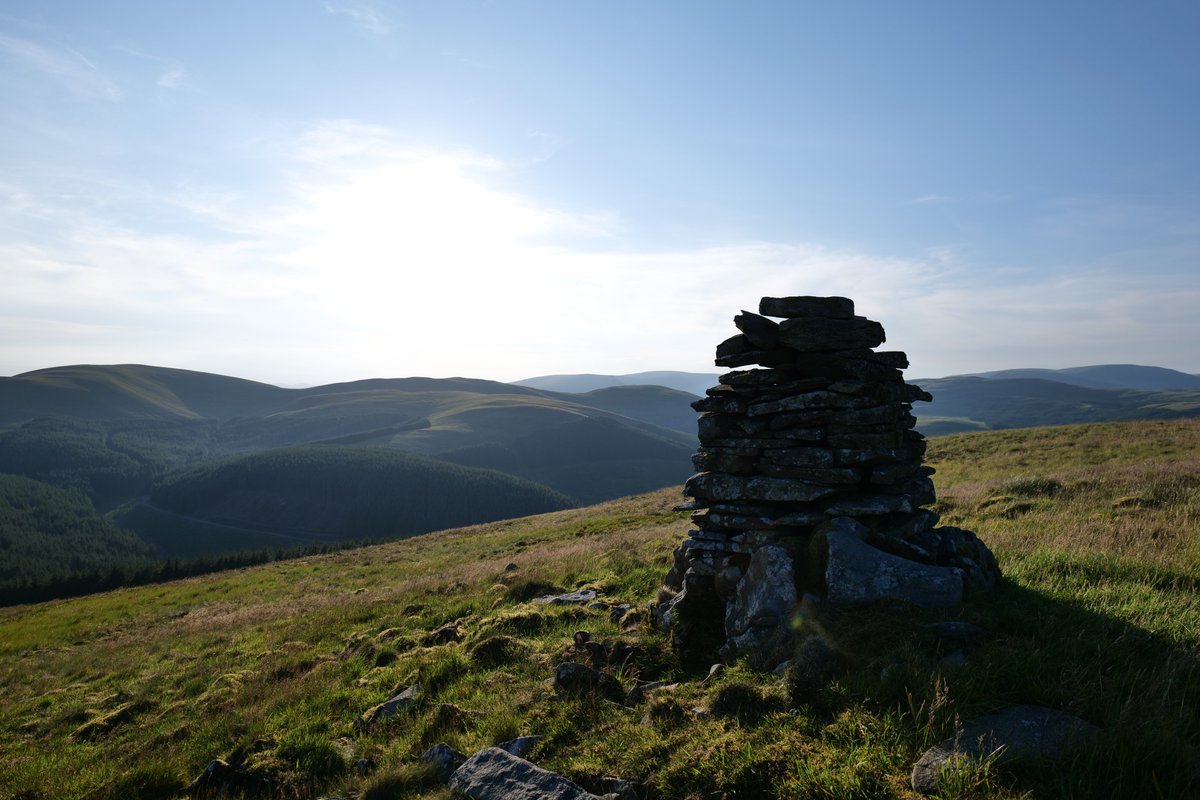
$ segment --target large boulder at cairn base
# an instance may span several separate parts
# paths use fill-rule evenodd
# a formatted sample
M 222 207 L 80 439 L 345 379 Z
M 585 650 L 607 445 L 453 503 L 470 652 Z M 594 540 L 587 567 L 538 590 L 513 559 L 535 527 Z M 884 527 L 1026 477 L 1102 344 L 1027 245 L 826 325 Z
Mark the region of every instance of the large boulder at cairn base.
M 766 633 L 789 625 L 797 604 L 794 569 L 791 557 L 785 549 L 775 546 L 765 546 L 755 550 L 745 573 L 738 582 L 733 596 L 726 607 L 725 628 L 727 636 L 735 638 L 757 629 Z
M 959 568 L 928 565 L 880 551 L 863 541 L 864 528 L 852 519 L 841 517 L 817 528 L 818 534 L 824 536 L 827 544 L 827 564 L 825 574 L 828 602 L 837 605 L 856 605 L 882 601 L 900 601 L 927 608 L 953 606 L 963 601 L 963 572 Z

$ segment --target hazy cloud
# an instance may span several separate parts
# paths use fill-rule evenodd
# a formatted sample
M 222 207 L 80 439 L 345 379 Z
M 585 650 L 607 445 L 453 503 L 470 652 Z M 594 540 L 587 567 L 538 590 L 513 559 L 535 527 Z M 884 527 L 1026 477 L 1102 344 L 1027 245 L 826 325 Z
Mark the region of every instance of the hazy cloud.
M 645 251 L 621 247 L 619 216 L 606 211 L 556 209 L 503 187 L 510 165 L 481 153 L 413 146 L 383 128 L 342 121 L 317 125 L 292 139 L 263 149 L 280 176 L 271 194 L 244 195 L 215 185 L 147 199 L 187 214 L 186 231 L 148 231 L 79 200 L 71 205 L 58 198 L 48 231 L 0 246 L 0 312 L 8 333 L 29 345 L 0 351 L 9 371 L 80 361 L 169 363 L 291 384 L 378 375 L 467 375 L 510 380 L 550 372 L 631 372 L 650 369 L 710 370 L 713 346 L 733 332 L 731 317 L 767 294 L 836 294 L 854 298 L 860 313 L 883 322 L 891 347 L 909 352 L 915 377 L 1022 366 L 1061 366 L 1126 361 L 1194 369 L 1200 274 L 1157 284 L 1153 271 L 1094 267 L 1051 279 L 1031 270 L 983 271 L 949 248 L 903 259 L 803 242 L 741 241 L 719 247 Z M 17 232 L 49 202 L 30 187 L 6 186 L 0 225 Z
M 950 202 L 952 198 L 946 195 L 930 193 L 915 197 L 906 202 L 910 205 L 933 205 L 944 204 Z
M 181 62 L 175 59 L 152 54 L 141 50 L 128 47 L 118 47 L 119 51 L 141 60 L 152 62 L 158 69 L 155 85 L 160 88 L 171 89 L 178 88 L 190 75 L 185 65 Z
M 388 15 L 379 5 L 368 0 L 338 0 L 323 3 L 327 12 L 336 16 L 346 16 L 360 29 L 369 34 L 376 36 L 383 36 L 391 33 L 391 25 Z
M 156 85 L 161 88 L 173 89 L 178 87 L 189 75 L 187 69 L 181 64 L 176 63 L 168 66 L 166 70 L 160 74 L 156 81 Z

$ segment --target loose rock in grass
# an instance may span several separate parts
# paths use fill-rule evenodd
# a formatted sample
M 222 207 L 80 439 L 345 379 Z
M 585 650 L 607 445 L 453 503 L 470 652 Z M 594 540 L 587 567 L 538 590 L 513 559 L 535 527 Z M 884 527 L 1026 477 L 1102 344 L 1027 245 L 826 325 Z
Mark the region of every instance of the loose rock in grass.
M 554 689 L 563 695 L 574 696 L 586 694 L 598 694 L 610 700 L 619 701 L 624 700 L 625 692 L 619 681 L 610 675 L 578 662 L 564 662 L 556 667 L 554 678 Z
M 1100 729 L 1078 717 L 1055 709 L 1035 706 L 1020 705 L 980 718 L 969 725 L 956 736 L 942 742 L 926 751 L 912 768 L 911 783 L 913 790 L 923 794 L 934 794 L 947 772 L 970 761 L 981 762 L 993 759 L 998 762 L 1025 760 L 1055 761 L 1070 747 L 1085 746 L 1096 738 Z
M 364 712 L 355 725 L 356 729 L 363 730 L 377 724 L 396 717 L 415 703 L 421 692 L 420 684 L 414 684 L 390 699 Z
M 432 766 L 442 782 L 447 782 L 455 771 L 466 761 L 466 756 L 449 745 L 443 742 L 439 742 L 427 750 L 421 757 L 421 761 Z

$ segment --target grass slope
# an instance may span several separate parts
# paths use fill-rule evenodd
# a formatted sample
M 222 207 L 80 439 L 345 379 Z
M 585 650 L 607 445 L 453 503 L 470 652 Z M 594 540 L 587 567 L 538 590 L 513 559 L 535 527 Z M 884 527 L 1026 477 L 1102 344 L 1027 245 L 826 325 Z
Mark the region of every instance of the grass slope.
M 954 733 L 957 722 L 1019 702 L 1071 710 L 1104 728 L 1097 744 L 1058 765 L 969 765 L 954 777 L 942 797 L 1194 797 L 1200 787 L 1200 422 L 1176 420 L 953 435 L 930 443 L 942 511 L 948 521 L 973 528 L 996 549 L 1006 576 L 995 596 L 974 598 L 952 613 L 901 609 L 817 610 L 796 619 L 800 631 L 818 630 L 839 650 L 849 669 L 827 685 L 797 698 L 763 665 L 744 659 L 710 682 L 681 671 L 663 634 L 642 623 L 619 628 L 607 610 L 534 605 L 529 598 L 556 589 L 595 587 L 609 605 L 650 601 L 687 526 L 675 489 L 580 509 L 438 533 L 365 549 L 0 612 L 0 798 L 174 798 L 216 756 L 268 779 L 277 797 L 451 798 L 417 762 L 426 747 L 443 740 L 466 752 L 523 734 L 544 734 L 530 758 L 587 785 L 596 775 L 616 774 L 635 782 L 644 798 L 912 798 L 907 773 L 922 749 Z M 591 659 L 631 686 L 635 679 L 678 682 L 632 710 L 596 698 L 552 699 L 549 679 L 556 663 Z M 990 632 L 956 665 L 918 625 L 949 617 L 977 623 Z M 391 723 L 358 731 L 358 714 L 415 682 L 425 687 L 416 705 Z M 613 646 L 590 655 L 574 647 L 577 629 Z M 373 766 L 362 776 L 354 766 L 361 758 Z

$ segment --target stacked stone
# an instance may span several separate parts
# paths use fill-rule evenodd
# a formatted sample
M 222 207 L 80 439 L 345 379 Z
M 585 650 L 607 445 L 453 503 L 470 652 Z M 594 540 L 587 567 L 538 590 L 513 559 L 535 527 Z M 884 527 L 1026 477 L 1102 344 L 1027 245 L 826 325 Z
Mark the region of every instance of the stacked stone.
M 874 351 L 886 338 L 880 323 L 855 315 L 852 300 L 839 297 L 762 298 L 758 314 L 744 311 L 733 319 L 740 333 L 719 344 L 716 353 L 717 366 L 753 368 L 728 372 L 693 406 L 699 413 L 699 449 L 693 459 L 697 472 L 685 485 L 695 528 L 676 552 L 675 564 L 666 581 L 669 592 L 690 591 L 689 603 L 700 616 L 724 615 L 731 641 L 753 620 L 729 621 L 754 615 L 741 598 L 756 552 L 789 553 L 795 589 L 833 600 L 876 599 L 856 594 L 856 587 L 829 586 L 834 533 L 852 531 L 852 538 L 887 556 L 925 565 L 957 568 L 984 589 L 995 580 L 994 560 L 973 535 L 955 528 L 935 528 L 940 517 L 927 507 L 936 501 L 931 468 L 922 464 L 926 441 L 913 427 L 912 401 L 933 399 L 928 393 L 904 381 L 905 353 Z M 675 631 L 677 636 L 719 639 L 708 624 Z M 677 598 L 662 605 L 669 625 L 686 611 Z M 755 568 L 757 581 L 773 569 L 761 564 Z M 789 576 L 777 573 L 771 581 L 787 581 Z

